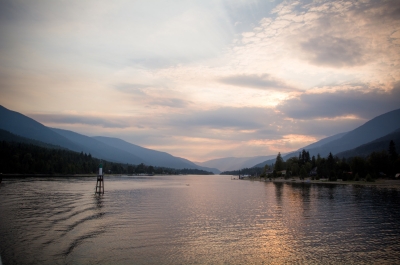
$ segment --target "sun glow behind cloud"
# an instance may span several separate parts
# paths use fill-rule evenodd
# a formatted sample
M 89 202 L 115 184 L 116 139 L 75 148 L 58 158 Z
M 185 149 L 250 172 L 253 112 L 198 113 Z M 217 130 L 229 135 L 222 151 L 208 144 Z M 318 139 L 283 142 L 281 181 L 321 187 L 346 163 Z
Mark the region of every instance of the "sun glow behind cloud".
M 373 117 L 399 107 L 400 101 L 400 7 L 398 1 L 282 1 L 192 1 L 156 1 L 135 2 L 123 1 L 72 1 L 63 4 L 50 1 L 1 1 L 0 32 L 4 37 L 0 42 L 0 79 L 1 95 L 0 104 L 28 115 L 47 125 L 72 130 L 90 135 L 102 135 L 119 137 L 133 143 L 197 161 L 227 156 L 247 156 L 266 155 L 297 149 L 323 137 L 352 129 Z

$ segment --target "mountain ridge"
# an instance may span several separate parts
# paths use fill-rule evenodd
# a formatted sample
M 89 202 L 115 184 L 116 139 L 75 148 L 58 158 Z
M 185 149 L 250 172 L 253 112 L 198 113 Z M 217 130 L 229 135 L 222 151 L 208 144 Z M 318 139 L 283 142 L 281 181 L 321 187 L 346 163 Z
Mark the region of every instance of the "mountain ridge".
M 170 167 L 180 169 L 188 168 L 192 168 L 210 171 L 214 173 L 220 173 L 219 169 L 213 168 L 205 167 L 197 165 L 189 160 L 180 157 L 176 157 L 168 153 L 160 151 L 150 149 L 146 148 L 130 143 L 118 138 L 101 136 L 95 136 L 91 138 L 93 138 L 111 146 L 115 146 L 120 149 L 130 153 L 135 154 L 144 160 L 147 161 L 151 159 L 153 164 L 156 166 L 165 167 Z M 140 152 L 140 155 L 136 154 Z
M 210 160 L 202 162 L 194 162 L 197 164 L 203 166 L 209 167 L 213 167 L 217 168 L 221 171 L 227 171 L 238 170 L 242 168 L 251 167 L 255 164 L 270 158 L 275 157 L 275 155 L 271 155 L 269 156 L 265 156 L 243 157 L 227 157 L 215 159 Z
M 135 164 L 143 163 L 147 165 L 167 167 L 172 168 L 172 166 L 165 163 L 161 165 L 152 163 L 151 159 L 144 159 L 132 153 L 117 148 L 104 143 L 91 137 L 71 131 L 55 128 L 51 128 L 44 125 L 29 117 L 0 105 L 0 129 L 11 133 L 18 136 L 56 146 L 78 152 L 90 153 L 92 156 L 112 162 Z M 179 169 L 197 169 L 209 171 L 215 173 L 219 173 L 219 170 L 200 166 L 186 159 L 173 156 L 167 153 L 145 148 L 135 145 L 143 150 L 151 151 L 154 154 L 162 154 L 170 159 L 169 162 L 173 163 Z
M 317 156 L 319 153 L 321 157 L 327 157 L 331 153 L 334 155 L 356 148 L 364 144 L 368 144 L 368 143 L 385 136 L 399 129 L 400 127 L 400 109 L 396 109 L 377 116 L 364 123 L 364 124 L 348 132 L 336 134 L 318 141 L 312 144 L 299 149 L 297 151 L 291 152 L 281 157 L 285 160 L 291 157 L 297 156 L 298 152 L 304 149 L 309 152 L 311 156 Z M 267 164 L 269 165 L 275 162 L 275 159 L 271 159 L 255 165 L 254 167 L 261 167 Z

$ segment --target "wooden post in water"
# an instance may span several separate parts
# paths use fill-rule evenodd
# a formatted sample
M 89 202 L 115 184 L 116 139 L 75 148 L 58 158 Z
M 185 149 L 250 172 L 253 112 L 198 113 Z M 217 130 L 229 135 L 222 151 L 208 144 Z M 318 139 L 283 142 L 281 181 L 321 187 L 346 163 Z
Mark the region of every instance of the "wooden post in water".
M 100 162 L 99 169 L 99 174 L 97 176 L 96 189 L 95 194 L 104 194 L 104 176 L 102 170 L 102 165 Z

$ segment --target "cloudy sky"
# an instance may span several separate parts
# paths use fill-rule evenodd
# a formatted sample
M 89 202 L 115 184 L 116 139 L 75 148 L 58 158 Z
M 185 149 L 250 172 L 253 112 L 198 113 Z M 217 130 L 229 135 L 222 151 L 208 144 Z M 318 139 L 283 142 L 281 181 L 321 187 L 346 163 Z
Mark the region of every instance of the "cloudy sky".
M 71 130 L 91 136 L 98 135 L 118 137 L 135 144 L 169 153 L 195 161 L 231 156 L 248 156 L 269 155 L 294 150 L 325 137 L 353 129 L 376 116 L 400 107 L 400 1 L 370 0 L 353 1 L 193 0 L 120 0 L 108 1 L 0 0 L 0 104 L 31 117 L 48 126 Z

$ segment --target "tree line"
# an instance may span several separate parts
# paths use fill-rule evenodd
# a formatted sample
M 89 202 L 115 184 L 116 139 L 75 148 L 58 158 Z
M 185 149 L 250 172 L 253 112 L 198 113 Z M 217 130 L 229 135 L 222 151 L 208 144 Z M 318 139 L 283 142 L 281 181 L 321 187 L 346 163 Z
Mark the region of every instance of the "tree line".
M 220 173 L 220 175 L 244 175 L 259 176 L 263 173 L 263 169 L 265 168 L 259 167 L 255 167 L 251 168 L 244 168 L 240 170 L 226 171 Z
M 119 174 L 190 174 L 209 175 L 213 173 L 202 170 L 194 169 L 177 169 L 162 167 L 155 167 L 142 164 L 136 165 L 111 162 L 92 157 L 90 154 L 76 152 L 64 149 L 48 148 L 43 147 L 32 144 L 4 141 L 0 141 L 0 173 L 7 174 L 95 174 L 98 172 L 99 164 L 102 163 L 104 173 Z
M 267 177 L 272 178 L 282 176 L 284 170 L 286 170 L 285 177 L 298 176 L 302 179 L 309 176 L 313 179 L 327 178 L 332 181 L 339 179 L 345 180 L 356 180 L 365 179 L 368 181 L 372 181 L 378 178 L 394 178 L 396 173 L 400 173 L 400 158 L 397 153 L 394 141 L 390 141 L 388 151 L 372 152 L 368 157 L 354 157 L 346 159 L 334 156 L 330 153 L 325 159 L 319 155 L 310 157 L 310 153 L 304 149 L 300 152 L 298 157 L 292 157 L 284 161 L 280 153 L 278 153 L 275 164 L 270 166 L 266 165 L 263 170 L 262 177 Z

